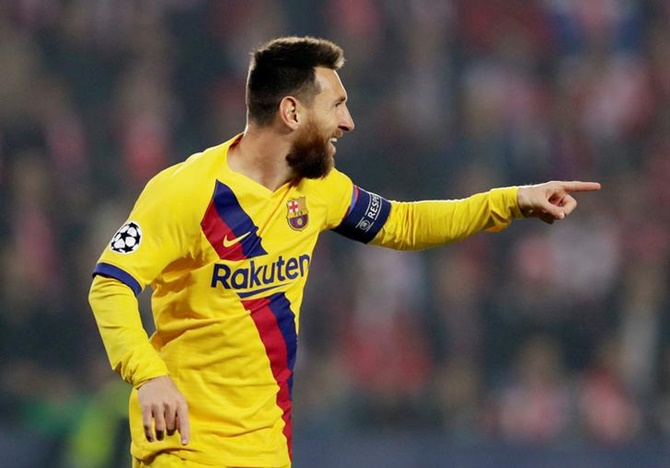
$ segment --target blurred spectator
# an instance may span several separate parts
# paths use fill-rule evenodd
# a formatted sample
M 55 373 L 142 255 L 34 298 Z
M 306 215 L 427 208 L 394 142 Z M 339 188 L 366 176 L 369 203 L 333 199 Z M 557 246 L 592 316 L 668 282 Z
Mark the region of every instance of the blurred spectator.
M 587 439 L 600 443 L 612 445 L 621 445 L 630 443 L 639 437 L 642 429 L 642 412 L 627 386 L 622 374 L 622 357 L 619 341 L 606 336 L 599 344 L 593 362 L 585 371 L 579 386 L 579 417 L 581 425 Z
M 570 431 L 573 420 L 572 383 L 566 371 L 559 345 L 556 341 L 546 336 L 536 335 L 523 342 L 515 360 L 513 368 L 502 384 L 499 390 L 494 393 L 489 416 L 494 432 L 504 439 L 516 443 L 536 443 L 543 444 L 559 442 L 570 436 Z
M 127 458 L 121 454 L 127 454 L 130 441 L 128 430 L 127 404 L 131 387 L 120 379 L 113 379 L 108 382 L 89 398 L 83 407 L 77 429 L 72 431 L 72 435 L 65 440 L 61 462 L 61 467 L 82 468 L 120 468 L 127 465 Z
M 658 375 L 658 380 L 655 386 L 657 393 L 650 408 L 651 416 L 650 420 L 652 429 L 658 432 L 664 441 L 670 437 L 670 345 L 665 344 L 660 354 L 660 369 Z
M 8 313 L 15 320 L 19 322 L 30 319 L 23 311 L 45 312 L 50 310 L 50 304 L 58 303 L 64 285 L 60 281 L 63 271 L 62 260 L 59 256 L 58 232 L 56 207 L 53 203 L 54 189 L 48 173 L 49 167 L 44 154 L 35 148 L 18 153 L 10 172 L 12 209 L 6 213 L 9 228 L 8 241 L 3 243 L 5 260 L 7 266 L 3 280 L 4 297 L 9 307 Z
M 453 358 L 479 365 L 483 364 L 484 354 L 486 295 L 481 293 L 492 288 L 492 274 L 486 267 L 486 259 L 491 253 L 484 239 L 473 239 L 460 246 L 445 249 L 435 256 L 431 277 L 433 281 L 435 324 L 431 331 L 431 337 L 435 340 L 438 347 L 436 361 L 446 362 Z
M 484 394 L 484 384 L 481 373 L 481 366 L 476 363 L 456 355 L 450 358 L 448 362 L 436 371 L 434 386 L 434 396 L 440 425 L 448 439 L 460 443 L 469 444 L 483 440 L 485 433 L 485 415 L 483 402 Z
M 636 264 L 630 265 L 627 269 L 626 286 L 623 292 L 620 331 L 620 335 L 622 351 L 621 362 L 621 375 L 626 385 L 637 397 L 644 398 L 650 397 L 653 390 L 657 365 L 657 355 L 662 346 L 660 333 L 661 328 L 662 295 L 663 281 L 669 277 L 659 264 L 644 265 Z
M 353 305 L 340 344 L 346 355 L 346 366 L 360 398 L 361 406 L 358 417 L 367 417 L 372 422 L 383 425 L 397 425 L 416 424 L 415 418 L 422 416 L 421 412 L 412 413 L 420 403 L 427 388 L 431 364 L 425 339 L 418 319 L 424 293 L 422 275 L 422 264 L 417 254 L 378 248 L 355 247 L 353 269 L 355 277 Z

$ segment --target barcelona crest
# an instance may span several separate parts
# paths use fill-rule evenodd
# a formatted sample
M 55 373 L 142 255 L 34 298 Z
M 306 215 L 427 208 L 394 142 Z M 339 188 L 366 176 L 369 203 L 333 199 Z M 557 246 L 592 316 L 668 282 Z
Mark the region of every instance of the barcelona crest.
M 299 231 L 304 229 L 308 223 L 308 212 L 307 208 L 306 197 L 301 197 L 289 199 L 287 203 L 287 218 L 289 226 L 293 229 Z

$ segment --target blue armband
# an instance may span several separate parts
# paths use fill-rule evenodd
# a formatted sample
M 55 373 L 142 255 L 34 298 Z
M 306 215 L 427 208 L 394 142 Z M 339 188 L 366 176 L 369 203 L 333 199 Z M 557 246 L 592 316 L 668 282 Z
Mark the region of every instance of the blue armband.
M 391 203 L 380 196 L 362 189 L 354 185 L 351 205 L 347 214 L 339 226 L 332 230 L 348 238 L 368 244 L 377 234 L 381 230 L 389 216 L 391 208 Z

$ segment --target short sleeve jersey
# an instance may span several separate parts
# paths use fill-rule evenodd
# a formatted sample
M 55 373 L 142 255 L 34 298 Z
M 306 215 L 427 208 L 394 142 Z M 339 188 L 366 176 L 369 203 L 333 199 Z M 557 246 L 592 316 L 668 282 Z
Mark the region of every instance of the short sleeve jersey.
M 333 228 L 348 236 L 368 243 L 381 228 L 389 214 L 390 203 L 355 186 L 348 177 L 334 169 L 322 180 L 301 179 L 272 191 L 229 169 L 226 153 L 239 136 L 219 146 L 213 147 L 161 172 L 147 184 L 123 227 L 117 232 L 99 260 L 94 273 L 118 279 L 138 293 L 149 284 L 152 289 L 152 309 L 156 330 L 151 340 L 189 404 L 192 443 L 182 448 L 176 437 L 149 444 L 144 437 L 136 391 L 131 397 L 132 453 L 142 459 L 159 450 L 181 450 L 180 456 L 207 464 L 245 465 L 250 459 L 259 465 L 276 466 L 291 463 L 291 392 L 296 354 L 300 304 L 318 234 Z

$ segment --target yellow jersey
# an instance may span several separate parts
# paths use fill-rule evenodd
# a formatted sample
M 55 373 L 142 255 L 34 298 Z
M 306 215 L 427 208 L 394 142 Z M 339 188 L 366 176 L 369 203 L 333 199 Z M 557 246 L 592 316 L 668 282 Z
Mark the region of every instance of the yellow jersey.
M 135 310 L 104 311 L 95 305 L 109 299 L 91 290 L 91 303 L 113 368 L 135 387 L 130 399 L 131 450 L 134 457 L 147 460 L 159 452 L 170 451 L 185 459 L 212 466 L 283 466 L 291 463 L 292 430 L 291 417 L 293 371 L 297 351 L 300 307 L 315 245 L 320 232 L 331 229 L 354 240 L 400 249 L 419 249 L 463 238 L 484 229 L 496 230 L 505 227 L 513 217 L 519 217 L 515 187 L 494 190 L 461 200 L 403 203 L 388 200 L 354 185 L 350 178 L 334 168 L 324 179 L 299 179 L 272 191 L 229 168 L 227 150 L 239 137 L 199 153 L 153 177 L 140 195 L 126 223 L 119 229 L 97 263 L 93 274 L 118 280 L 137 294 L 150 284 L 152 291 L 152 311 L 156 330 L 148 342 Z M 191 430 L 191 443 L 182 447 L 178 434 L 153 443 L 145 439 L 136 388 L 152 377 L 169 374 L 188 401 Z

